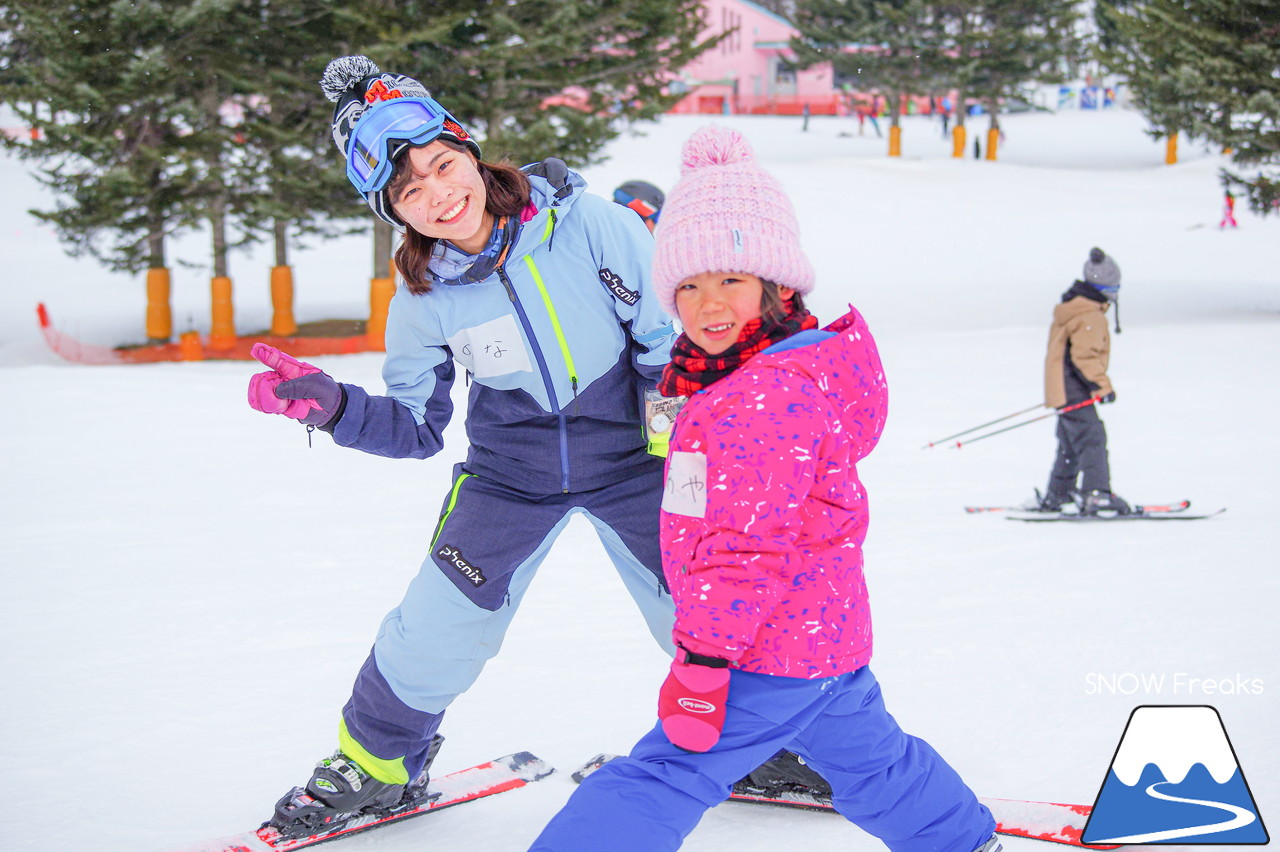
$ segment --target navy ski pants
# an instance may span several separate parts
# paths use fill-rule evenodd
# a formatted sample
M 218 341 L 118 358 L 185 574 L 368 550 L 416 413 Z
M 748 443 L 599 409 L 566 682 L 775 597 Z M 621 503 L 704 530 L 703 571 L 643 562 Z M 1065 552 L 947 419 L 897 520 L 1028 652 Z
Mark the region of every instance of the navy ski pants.
M 583 514 L 593 526 L 622 581 L 639 607 L 654 638 L 669 654 L 675 654 L 671 636 L 675 608 L 662 576 L 658 526 L 662 484 L 662 464 L 658 459 L 645 473 L 594 491 L 534 496 L 468 473 L 463 465 L 455 466 L 455 479 L 430 542 L 430 552 L 399 606 L 385 617 L 371 653 L 357 677 L 351 697 L 342 713 L 347 734 L 361 747 L 380 760 L 401 763 L 408 778 L 416 777 L 446 707 L 473 684 L 487 661 L 496 655 L 522 598 L 561 530 L 575 514 Z
M 1094 491 L 1111 492 L 1111 485 L 1106 431 L 1094 405 L 1059 414 L 1057 426 L 1058 446 L 1048 485 L 1048 495 L 1058 498 L 1067 498 L 1078 488 L 1084 494 Z
M 615 759 L 588 777 L 536 840 L 529 852 L 663 852 L 678 849 L 707 809 L 727 799 L 733 784 L 785 748 L 797 753 L 832 786 L 834 807 L 846 818 L 885 843 L 892 852 L 973 852 L 994 833 L 995 820 L 953 769 L 926 742 L 904 733 L 886 710 L 875 676 L 865 667 L 856 672 L 816 681 L 732 671 L 722 739 L 704 754 L 689 753 L 671 744 L 658 724 L 636 744 L 629 756 Z

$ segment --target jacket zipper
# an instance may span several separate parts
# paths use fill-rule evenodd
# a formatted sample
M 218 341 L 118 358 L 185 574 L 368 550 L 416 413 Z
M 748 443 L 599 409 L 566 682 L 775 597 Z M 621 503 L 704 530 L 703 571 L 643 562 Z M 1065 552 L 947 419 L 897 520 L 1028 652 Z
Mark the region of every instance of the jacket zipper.
M 553 327 L 564 360 L 566 365 L 571 383 L 575 407 L 574 412 L 575 416 L 579 413 L 577 407 L 578 377 L 567 339 L 564 333 L 552 300 L 541 275 L 531 255 L 526 255 L 524 259 L 542 298 Z
M 562 470 L 562 493 L 569 493 L 569 477 L 567 425 L 564 413 L 560 408 L 546 360 L 523 307 L 518 298 L 504 264 L 498 267 L 497 272 L 515 309 L 524 331 L 532 346 L 542 380 L 547 391 L 553 414 L 557 416 L 558 426 L 561 468 Z

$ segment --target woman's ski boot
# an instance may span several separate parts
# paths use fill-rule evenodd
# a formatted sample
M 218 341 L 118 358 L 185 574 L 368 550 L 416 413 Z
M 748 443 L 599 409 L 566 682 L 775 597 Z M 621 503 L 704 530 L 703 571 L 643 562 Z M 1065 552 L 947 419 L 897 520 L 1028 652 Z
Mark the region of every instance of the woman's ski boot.
M 301 838 L 338 830 L 345 821 L 360 815 L 387 816 L 420 806 L 438 795 L 428 792 L 428 770 L 443 740 L 440 735 L 436 735 L 429 746 L 425 765 L 417 778 L 409 784 L 391 784 L 372 778 L 356 762 L 339 751 L 319 762 L 305 788 L 294 788 L 276 803 L 274 815 L 262 827 L 270 826 L 286 838 Z

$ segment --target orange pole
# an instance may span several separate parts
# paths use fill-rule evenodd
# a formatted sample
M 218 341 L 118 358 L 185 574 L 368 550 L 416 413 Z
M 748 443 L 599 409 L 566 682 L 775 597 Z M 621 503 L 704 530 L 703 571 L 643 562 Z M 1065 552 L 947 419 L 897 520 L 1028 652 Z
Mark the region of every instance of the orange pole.
M 298 327 L 293 314 L 294 285 L 291 267 L 286 265 L 278 265 L 271 268 L 270 281 L 270 290 L 273 308 L 273 316 L 270 332 L 272 336 L 290 336 L 297 333 Z
M 395 283 L 393 278 L 371 278 L 370 299 L 370 313 L 366 328 L 366 336 L 367 346 L 370 351 L 385 351 L 385 335 L 389 305 L 395 291 Z
M 209 338 L 209 348 L 224 350 L 233 348 L 236 341 L 236 333 L 234 325 L 234 311 L 232 297 L 232 283 L 229 277 L 217 276 L 211 279 L 211 328 Z
M 1171 165 L 1177 163 L 1177 151 L 1178 135 L 1176 131 L 1167 137 L 1166 148 L 1166 154 L 1165 163 Z
M 181 359 L 185 361 L 199 361 L 204 360 L 203 347 L 199 338 L 199 334 L 195 331 L 189 331 L 181 334 L 179 338 L 180 350 Z
M 171 285 L 169 269 L 162 267 L 154 267 L 147 270 L 146 281 L 146 291 L 147 301 L 145 325 L 147 338 L 153 342 L 167 342 L 172 335 L 172 314 L 170 302 Z
M 985 159 L 993 161 L 997 160 L 997 151 L 1000 133 L 997 128 L 991 127 L 987 133 L 987 150 L 985 155 Z
M 952 129 L 953 143 L 953 149 L 952 158 L 963 158 L 965 154 L 966 136 L 966 128 L 962 125 L 957 125 Z
M 891 126 L 889 129 L 889 151 L 888 155 L 891 157 L 897 157 L 901 156 L 901 126 Z

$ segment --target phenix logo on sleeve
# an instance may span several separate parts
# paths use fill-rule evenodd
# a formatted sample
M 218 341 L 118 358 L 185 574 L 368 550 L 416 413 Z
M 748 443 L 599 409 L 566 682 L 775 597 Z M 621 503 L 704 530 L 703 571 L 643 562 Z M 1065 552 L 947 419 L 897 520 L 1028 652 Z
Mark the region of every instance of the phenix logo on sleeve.
M 599 273 L 600 279 L 614 296 L 627 305 L 634 306 L 640 298 L 639 292 L 627 288 L 622 277 L 607 268 L 600 268 Z

